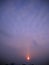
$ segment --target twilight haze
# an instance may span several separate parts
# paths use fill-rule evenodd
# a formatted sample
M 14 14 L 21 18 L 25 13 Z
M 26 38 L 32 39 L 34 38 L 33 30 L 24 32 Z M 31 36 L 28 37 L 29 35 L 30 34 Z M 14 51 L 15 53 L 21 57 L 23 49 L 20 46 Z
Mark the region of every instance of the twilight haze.
M 31 58 L 30 59 L 29 62 L 32 63 L 36 64 L 47 63 L 49 62 L 49 1 L 47 0 L 0 0 L 0 15 L 1 13 L 0 22 L 0 63 L 9 63 L 13 62 L 15 63 L 19 63 L 19 64 L 27 62 L 27 57 Z

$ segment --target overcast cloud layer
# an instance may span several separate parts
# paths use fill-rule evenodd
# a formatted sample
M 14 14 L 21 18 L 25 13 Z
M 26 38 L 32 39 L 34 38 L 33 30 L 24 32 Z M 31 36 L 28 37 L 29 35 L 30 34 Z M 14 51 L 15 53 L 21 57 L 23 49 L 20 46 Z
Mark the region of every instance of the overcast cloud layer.
M 31 61 L 29 62 L 33 63 L 38 64 L 38 62 L 42 62 L 42 61 L 44 62 L 48 60 L 49 58 L 49 1 L 47 0 L 48 1 L 44 0 L 46 1 L 42 0 L 44 1 L 40 0 L 18 0 L 20 1 L 16 0 L 10 1 L 6 0 L 8 1 L 4 0 L 6 1 L 0 1 L 1 4 L 0 11 L 1 9 L 0 14 L 1 14 L 0 21 L 0 44 L 1 44 L 0 46 L 1 50 L 0 59 L 1 61 L 11 63 L 9 62 L 21 63 L 26 62 L 26 59 L 25 58 L 28 53 L 31 57 Z

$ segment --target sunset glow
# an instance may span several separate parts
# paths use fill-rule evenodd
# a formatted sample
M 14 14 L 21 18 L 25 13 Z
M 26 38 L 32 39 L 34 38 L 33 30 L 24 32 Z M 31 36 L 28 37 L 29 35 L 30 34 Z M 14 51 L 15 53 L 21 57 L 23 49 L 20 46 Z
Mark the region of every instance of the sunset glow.
M 28 62 L 30 59 L 29 55 L 27 58 Z
M 10 62 L 10 64 L 12 63 L 16 63 L 18 65 L 24 64 L 25 65 L 31 65 L 29 64 L 34 65 L 44 65 L 42 64 L 47 65 L 49 65 L 49 0 L 0 0 L 0 6 L 1 4 L 0 11 L 1 9 L 0 14 L 1 12 L 0 19 L 0 39 L 1 37 L 0 41 L 0 45 L 1 43 L 0 48 L 0 63 L 1 63 L 0 65 L 6 65 L 6 63 L 9 65 Z

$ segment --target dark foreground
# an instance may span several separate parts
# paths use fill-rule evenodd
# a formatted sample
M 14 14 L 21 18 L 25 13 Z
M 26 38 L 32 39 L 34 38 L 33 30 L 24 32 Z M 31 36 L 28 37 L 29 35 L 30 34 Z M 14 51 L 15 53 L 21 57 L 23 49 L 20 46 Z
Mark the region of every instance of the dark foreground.
M 41 64 L 30 64 L 32 63 L 28 64 L 18 64 L 14 63 L 6 64 L 1 63 L 0 65 L 49 65 L 49 63 Z

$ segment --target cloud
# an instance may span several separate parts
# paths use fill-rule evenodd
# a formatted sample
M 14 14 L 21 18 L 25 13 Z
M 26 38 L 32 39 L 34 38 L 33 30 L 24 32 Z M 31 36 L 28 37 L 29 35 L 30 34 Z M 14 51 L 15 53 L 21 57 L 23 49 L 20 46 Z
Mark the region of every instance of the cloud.
M 13 35 L 8 34 L 6 31 L 0 30 L 0 34 L 7 37 L 11 37 Z
M 2 17 L 1 15 L 2 19 L 1 23 L 2 25 L 1 26 L 0 35 L 3 35 L 4 36 L 4 38 L 3 36 L 1 41 L 3 42 L 1 45 L 2 49 L 1 47 L 3 53 L 2 54 L 3 57 L 6 57 L 7 54 L 7 58 L 8 60 L 8 56 L 11 61 L 10 57 L 13 58 L 14 56 L 14 58 L 18 56 L 19 53 L 21 53 L 22 58 L 24 54 L 24 57 L 28 50 L 31 52 L 29 53 L 32 54 L 32 58 L 37 55 L 38 56 L 39 55 L 40 57 L 41 53 L 43 55 L 47 53 L 48 54 L 49 45 L 49 40 L 48 42 L 49 38 L 49 14 L 48 10 L 47 5 L 43 4 L 47 2 L 42 3 L 41 1 L 41 5 L 38 1 L 37 4 L 35 1 L 33 2 L 29 0 L 29 3 L 28 0 L 24 4 L 24 0 L 23 1 L 23 3 L 22 0 L 20 0 L 22 2 L 9 1 L 4 2 L 4 5 L 2 1 L 2 8 L 1 6 L 2 13 Z M 12 38 L 7 38 L 7 37 L 11 37 Z M 46 43 L 47 41 L 48 43 L 48 44 Z M 46 57 L 48 56 L 46 55 L 45 55 Z M 42 55 L 41 59 L 43 57 Z M 6 35 L 6 39 L 5 37 Z M 4 39 L 3 41 L 3 37 Z M 5 54 L 4 52 L 5 50 Z M 12 37 L 13 36 L 15 37 Z M 37 58 L 38 60 L 38 57 Z

